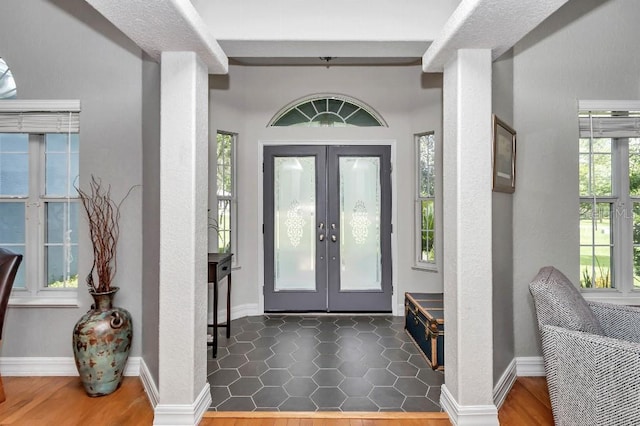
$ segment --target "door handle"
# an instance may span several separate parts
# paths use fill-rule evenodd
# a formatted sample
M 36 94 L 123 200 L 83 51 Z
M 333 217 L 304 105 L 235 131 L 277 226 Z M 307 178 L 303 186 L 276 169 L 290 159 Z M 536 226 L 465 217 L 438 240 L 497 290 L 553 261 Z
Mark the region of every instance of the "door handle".
M 332 242 L 336 242 L 337 240 L 337 236 L 335 235 L 331 235 L 331 240 Z
M 319 241 L 322 241 L 320 242 L 324 241 L 325 237 L 325 235 L 324 234 L 320 234 L 319 237 Z

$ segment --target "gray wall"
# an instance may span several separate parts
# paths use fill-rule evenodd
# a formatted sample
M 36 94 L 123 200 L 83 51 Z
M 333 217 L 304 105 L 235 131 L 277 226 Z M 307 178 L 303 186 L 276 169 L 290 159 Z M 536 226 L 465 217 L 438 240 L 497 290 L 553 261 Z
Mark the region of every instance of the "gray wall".
M 577 99 L 640 99 L 640 57 L 637 42 L 640 38 L 640 8 L 637 0 L 583 0 L 569 2 L 514 47 L 514 126 L 518 133 L 518 156 L 517 189 L 514 195 L 514 286 L 515 344 L 517 356 L 534 356 L 540 354 L 532 304 L 527 285 L 542 265 L 555 265 L 577 283 L 579 278 L 578 184 L 578 150 Z
M 494 384 L 498 381 L 514 357 L 513 302 L 513 195 L 499 192 L 492 192 L 492 251 L 493 259 L 492 263 L 493 273 L 493 350 L 494 362 L 493 366 Z M 511 50 L 494 62 L 492 69 L 492 112 L 511 126 L 513 122 L 513 54 Z M 519 185 L 516 181 L 516 192 Z
M 398 242 L 395 267 L 399 278 L 395 284 L 395 303 L 400 305 L 405 291 L 442 292 L 442 273 L 412 270 L 414 243 L 414 174 L 414 133 L 435 130 L 438 143 L 442 141 L 442 78 L 440 74 L 423 74 L 419 66 L 396 67 L 253 67 L 231 66 L 229 76 L 214 76 L 210 78 L 210 99 L 211 131 L 224 130 L 238 133 L 238 172 L 239 246 L 236 251 L 241 269 L 234 271 L 233 306 L 258 303 L 258 290 L 264 281 L 257 268 L 260 254 L 259 197 L 260 152 L 258 141 L 326 141 L 330 143 L 353 140 L 397 140 L 397 163 L 393 177 L 397 183 L 396 197 L 398 214 L 394 228 Z M 389 128 L 268 128 L 268 123 L 278 110 L 295 99 L 311 94 L 328 92 L 347 94 L 368 103 L 382 115 L 389 124 Z M 439 233 L 438 244 L 443 241 Z
M 119 200 L 131 186 L 142 183 L 141 103 L 142 91 L 141 79 L 142 65 L 140 50 L 85 2 L 70 0 L 4 0 L 0 17 L 0 55 L 6 59 L 16 79 L 19 99 L 77 99 L 81 100 L 80 163 L 81 182 L 85 182 L 93 174 L 112 186 L 112 195 Z M 51 357 L 72 356 L 71 336 L 75 322 L 89 309 L 91 299 L 82 282 L 78 292 L 79 308 L 30 308 L 10 307 L 6 318 L 2 351 L 2 357 Z M 121 288 L 114 302 L 132 312 L 134 328 L 132 355 L 141 356 L 141 294 L 142 268 L 141 209 L 142 189 L 136 188 L 122 206 L 121 232 L 118 255 L 118 271 L 113 284 Z M 84 217 L 80 224 L 79 276 L 86 277 L 93 257 Z
M 159 386 L 158 370 L 159 366 L 159 284 L 160 208 L 160 78 L 160 65 L 150 60 L 145 54 L 142 69 L 142 149 L 143 153 L 142 170 L 143 187 L 142 210 L 143 221 L 142 226 L 142 268 L 142 356 L 157 386 Z

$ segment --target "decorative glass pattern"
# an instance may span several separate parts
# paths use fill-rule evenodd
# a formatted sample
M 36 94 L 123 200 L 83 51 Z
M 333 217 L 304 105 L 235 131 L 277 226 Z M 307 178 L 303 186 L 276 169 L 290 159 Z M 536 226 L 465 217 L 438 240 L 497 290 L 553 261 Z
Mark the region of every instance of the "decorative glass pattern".
M 341 95 L 314 95 L 294 102 L 279 111 L 269 125 L 278 127 L 287 126 L 326 127 L 388 127 L 382 118 L 370 107 L 355 99 Z
M 287 212 L 287 218 L 285 222 L 286 228 L 286 232 L 290 243 L 292 247 L 297 247 L 300 243 L 300 241 L 303 235 L 305 222 L 306 222 L 302 214 L 299 202 L 297 200 L 293 200 Z
M 316 255 L 315 228 L 316 190 L 316 170 L 315 157 L 311 156 L 301 157 L 274 157 L 274 291 L 299 290 L 307 290 L 312 291 L 316 289 L 316 267 L 315 263 Z
M 354 240 L 356 244 L 361 245 L 365 243 L 367 239 L 369 231 L 369 226 L 371 222 L 368 217 L 366 206 L 362 200 L 358 200 L 355 204 L 353 208 L 353 212 L 350 224 L 352 228 L 352 233 Z
M 339 160 L 340 235 L 340 291 L 380 290 L 382 286 L 381 269 L 381 197 L 380 174 L 380 157 L 361 157 L 341 156 Z

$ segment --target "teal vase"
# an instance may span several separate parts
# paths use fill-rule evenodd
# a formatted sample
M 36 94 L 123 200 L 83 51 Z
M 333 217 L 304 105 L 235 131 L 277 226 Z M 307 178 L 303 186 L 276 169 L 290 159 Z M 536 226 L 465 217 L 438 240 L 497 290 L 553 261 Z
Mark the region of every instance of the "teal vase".
M 113 297 L 119 288 L 115 287 L 108 292 L 101 293 L 91 292 L 94 302 L 91 308 L 75 325 L 73 335 L 73 347 L 76 366 L 86 392 L 90 396 L 95 397 L 107 395 L 113 392 L 120 386 L 123 376 L 124 369 L 129 355 L 132 338 L 132 322 L 130 313 L 124 309 L 113 307 Z

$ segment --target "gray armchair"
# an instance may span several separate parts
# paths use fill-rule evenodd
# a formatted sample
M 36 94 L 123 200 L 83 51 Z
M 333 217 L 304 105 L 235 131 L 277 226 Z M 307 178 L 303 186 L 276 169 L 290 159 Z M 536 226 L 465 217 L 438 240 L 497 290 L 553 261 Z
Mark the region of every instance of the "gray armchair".
M 534 302 L 542 344 L 544 363 L 554 419 L 557 425 L 640 425 L 640 308 L 600 303 L 586 302 L 578 290 L 564 274 L 552 267 L 543 267 L 529 285 Z

